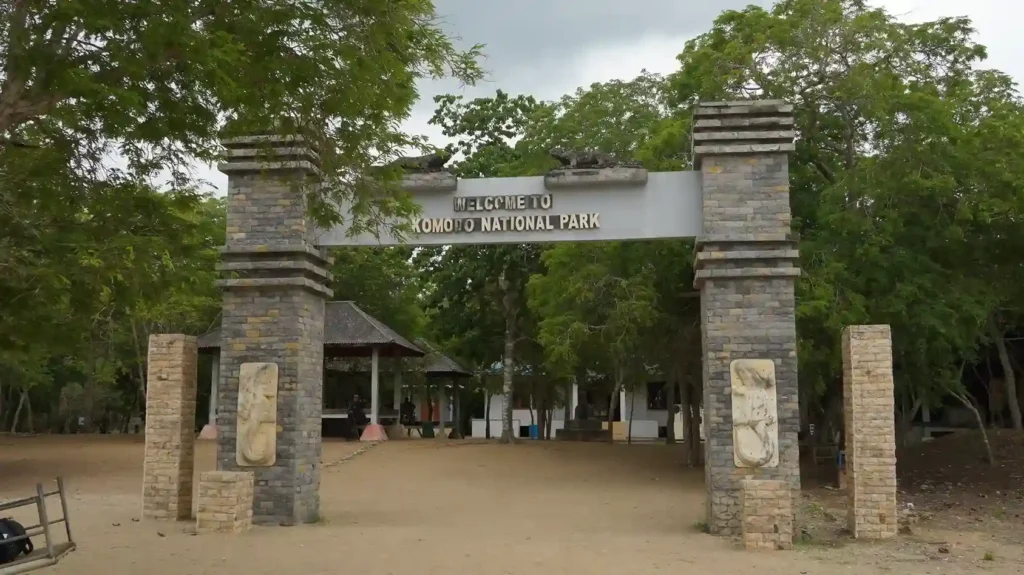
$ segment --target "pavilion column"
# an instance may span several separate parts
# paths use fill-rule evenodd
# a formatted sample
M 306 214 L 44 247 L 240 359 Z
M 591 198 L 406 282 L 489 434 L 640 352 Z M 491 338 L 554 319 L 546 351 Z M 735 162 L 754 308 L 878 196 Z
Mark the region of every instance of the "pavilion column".
M 798 502 L 800 489 L 798 433 L 800 420 L 797 378 L 797 342 L 795 322 L 795 287 L 799 276 L 797 243 L 791 229 L 788 156 L 795 149 L 793 107 L 781 101 L 743 101 L 699 104 L 694 113 L 693 132 L 694 167 L 701 173 L 703 231 L 697 242 L 694 286 L 700 290 L 703 368 L 703 394 L 707 523 L 712 534 L 740 535 L 743 521 L 743 490 L 748 480 L 783 481 L 790 487 L 789 501 Z
M 393 404 L 393 409 L 400 412 L 402 400 L 402 368 L 401 363 L 396 361 L 396 368 L 394 381 Z
M 442 382 L 439 386 L 439 433 L 442 438 L 447 438 L 446 425 L 448 405 L 446 390 L 444 385 Z
M 225 160 L 217 167 L 228 176 L 226 219 L 226 243 L 218 269 L 226 275 L 216 283 L 223 289 L 221 363 L 218 397 L 217 470 L 254 472 L 253 524 L 289 524 L 313 522 L 319 519 L 324 318 L 326 299 L 331 298 L 329 260 L 316 246 L 315 226 L 308 214 L 305 192 L 320 183 L 319 157 L 300 136 L 260 135 L 224 140 Z M 267 441 L 257 450 L 265 456 L 251 460 L 256 448 L 247 438 L 255 436 Z M 277 407 L 266 413 L 247 399 L 256 397 Z
M 369 425 L 367 425 L 360 438 L 361 441 L 370 442 L 383 441 L 387 439 L 386 433 L 383 427 L 379 422 L 379 407 L 380 403 L 379 382 L 379 348 L 373 347 L 371 353 L 371 401 L 369 421 Z
M 579 383 L 574 381 L 571 385 L 570 403 L 571 409 L 567 421 L 571 419 L 574 420 L 576 419 L 576 414 L 579 403 Z
M 627 421 L 628 416 L 628 412 L 626 403 L 626 392 L 625 388 L 619 390 L 619 398 L 620 421 L 624 422 Z
M 370 423 L 373 425 L 378 424 L 379 402 L 379 352 L 378 348 L 374 347 L 371 353 L 371 404 Z
M 461 426 L 461 407 L 459 383 L 456 377 L 453 381 L 453 410 L 452 425 L 455 437 L 461 439 L 462 437 L 460 426 Z

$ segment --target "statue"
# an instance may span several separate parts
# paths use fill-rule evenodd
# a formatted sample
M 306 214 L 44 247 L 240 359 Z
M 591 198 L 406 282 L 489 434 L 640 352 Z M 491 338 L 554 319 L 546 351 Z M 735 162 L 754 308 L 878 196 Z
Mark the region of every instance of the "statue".
M 639 163 L 622 161 L 615 158 L 612 155 L 597 151 L 572 151 L 557 147 L 549 151 L 549 154 L 560 162 L 562 169 L 596 169 L 620 167 L 641 167 Z
M 778 439 L 776 382 L 774 361 L 759 359 L 739 359 L 730 364 L 734 452 L 734 462 L 737 467 L 751 468 L 762 467 L 776 467 L 778 463 Z
M 245 363 L 240 366 L 239 379 L 236 452 L 236 463 L 242 467 L 259 466 L 272 466 L 276 461 L 278 366 L 273 363 Z
M 397 167 L 407 172 L 416 173 L 430 173 L 443 172 L 445 164 L 449 161 L 454 154 L 454 147 L 450 144 L 443 149 L 436 152 L 420 156 L 400 157 L 388 164 L 388 166 Z

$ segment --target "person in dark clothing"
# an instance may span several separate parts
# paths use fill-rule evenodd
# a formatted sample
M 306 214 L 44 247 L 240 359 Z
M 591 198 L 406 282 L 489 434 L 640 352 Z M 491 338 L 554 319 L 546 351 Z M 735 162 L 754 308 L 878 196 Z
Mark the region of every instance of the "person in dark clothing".
M 403 425 L 412 426 L 416 425 L 415 404 L 408 398 L 405 399 L 400 406 L 400 420 Z
M 368 420 L 365 414 L 365 409 L 361 398 L 357 395 L 355 395 L 349 407 L 348 416 L 354 426 L 365 426 Z

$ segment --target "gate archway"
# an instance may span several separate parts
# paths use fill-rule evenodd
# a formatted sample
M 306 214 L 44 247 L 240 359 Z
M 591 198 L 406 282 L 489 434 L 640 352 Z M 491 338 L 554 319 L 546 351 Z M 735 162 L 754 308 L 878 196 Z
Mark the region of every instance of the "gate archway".
M 794 290 L 799 275 L 797 243 L 791 231 L 788 158 L 794 147 L 792 106 L 778 100 L 700 103 L 693 114 L 693 172 L 649 172 L 640 167 L 613 163 L 599 154 L 567 158 L 568 165 L 543 177 L 458 180 L 444 171 L 411 174 L 403 183 L 424 211 L 407 243 L 423 245 L 625 240 L 696 237 L 695 284 L 701 295 L 705 464 L 709 528 L 715 533 L 738 534 L 740 529 L 742 479 L 785 480 L 796 499 L 800 488 L 797 435 L 799 424 Z M 318 230 L 309 218 L 295 178 L 317 181 L 317 155 L 298 138 L 264 136 L 224 141 L 228 158 L 219 168 L 228 175 L 227 240 L 220 268 L 234 276 L 223 280 L 222 353 L 218 399 L 218 470 L 255 472 L 254 519 L 255 523 L 312 522 L 319 518 L 320 434 L 324 303 L 332 294 L 323 247 L 397 244 L 393 237 L 347 236 L 344 228 Z M 239 393 L 260 382 L 239 380 L 243 364 L 277 364 L 276 457 L 270 465 L 239 465 L 237 456 Z

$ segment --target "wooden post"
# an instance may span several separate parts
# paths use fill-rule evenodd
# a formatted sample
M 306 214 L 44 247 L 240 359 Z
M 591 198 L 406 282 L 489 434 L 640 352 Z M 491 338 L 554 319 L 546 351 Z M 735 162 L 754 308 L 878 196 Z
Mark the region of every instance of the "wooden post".
M 45 497 L 45 493 L 41 483 L 37 483 L 36 488 L 37 496 L 36 501 L 40 522 L 43 532 L 47 553 L 47 557 L 53 559 L 55 556 L 50 529 L 50 523 L 47 514 Z
M 68 510 L 66 498 L 66 493 L 62 477 L 58 477 L 56 478 L 61 503 L 63 520 L 64 522 L 67 535 L 67 539 L 69 543 L 73 543 L 73 540 L 68 517 Z

